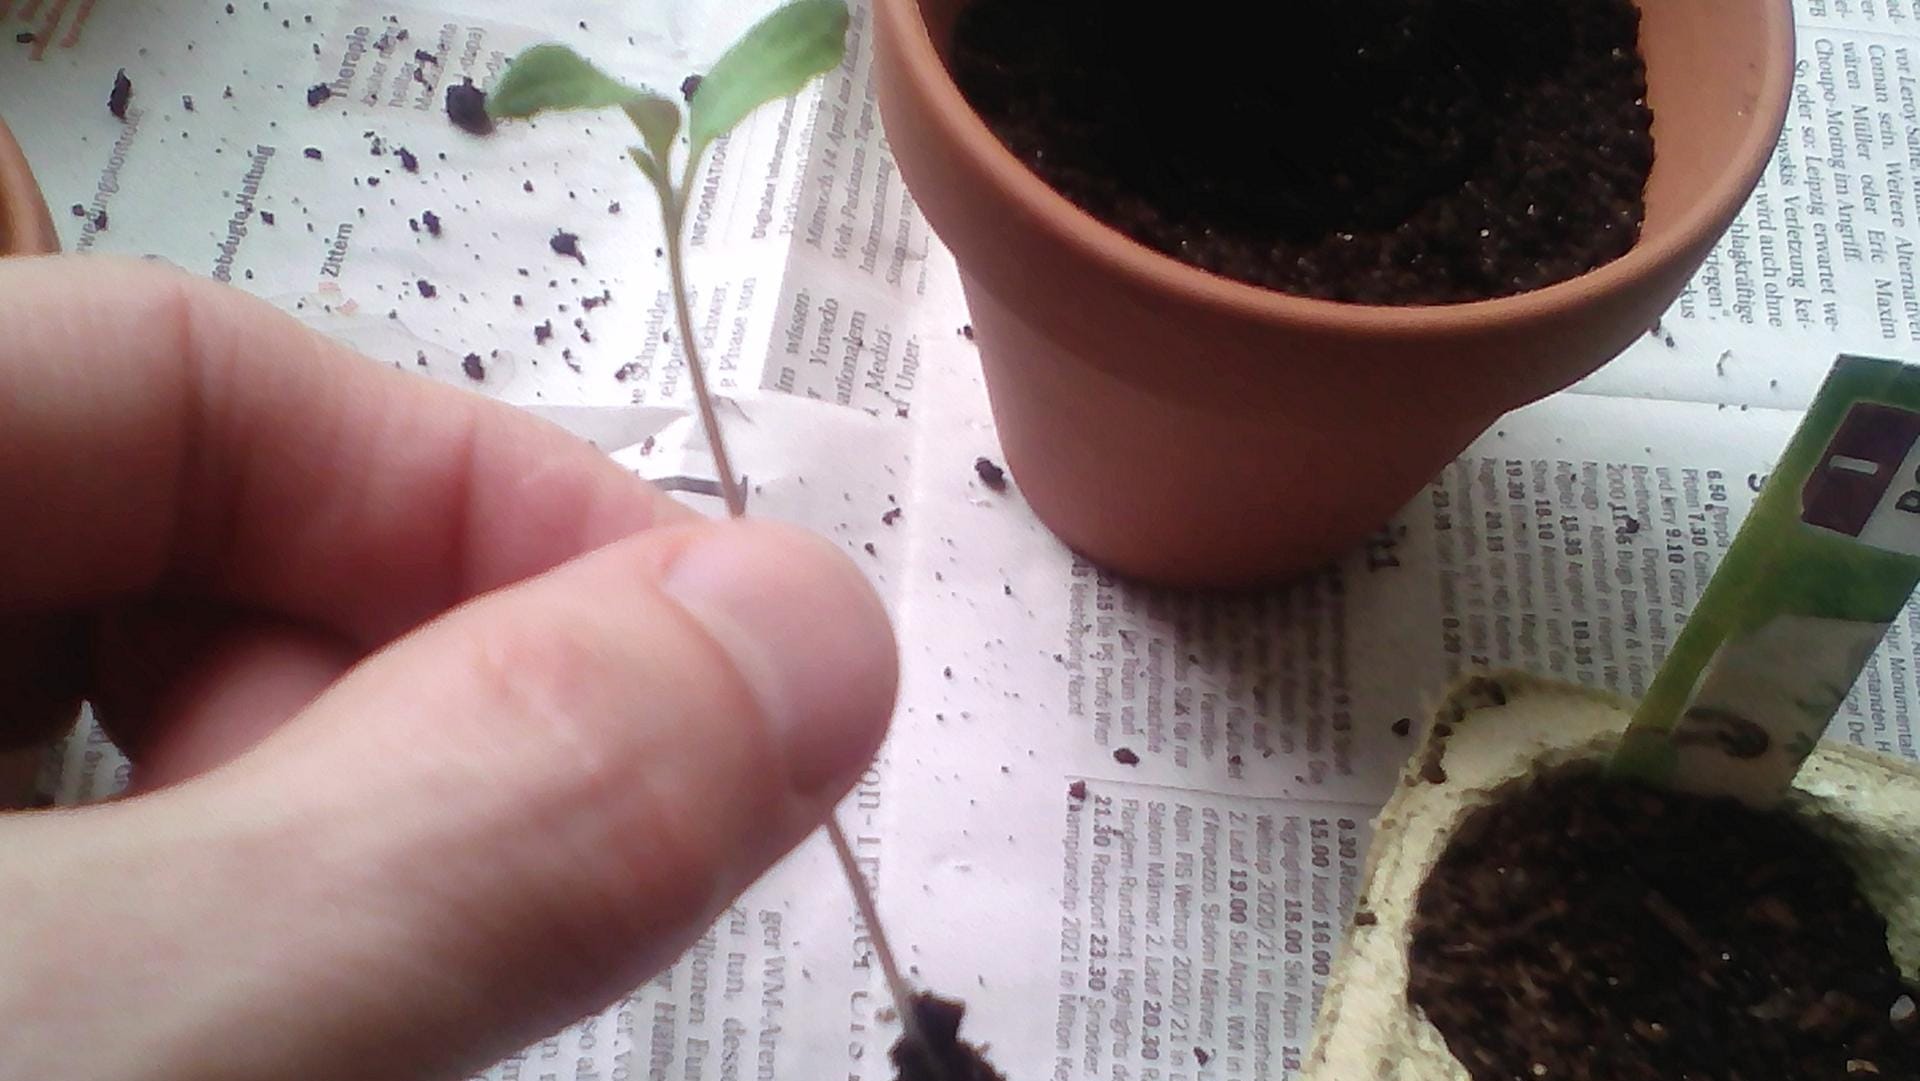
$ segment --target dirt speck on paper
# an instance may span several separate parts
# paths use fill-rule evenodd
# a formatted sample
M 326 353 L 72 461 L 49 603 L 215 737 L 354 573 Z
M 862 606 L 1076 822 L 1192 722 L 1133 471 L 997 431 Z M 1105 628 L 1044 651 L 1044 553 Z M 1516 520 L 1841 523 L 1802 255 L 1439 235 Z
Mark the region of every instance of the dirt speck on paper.
M 549 246 L 554 253 L 577 260 L 583 266 L 587 265 L 584 255 L 579 246 L 577 234 L 557 229 L 549 241 Z
M 493 122 L 486 110 L 487 94 L 473 84 L 471 78 L 463 78 L 462 82 L 448 87 L 445 97 L 445 111 L 451 123 L 456 127 L 470 134 L 483 136 L 492 133 Z
M 1005 470 L 986 457 L 979 457 L 974 464 L 974 469 L 980 481 L 989 489 L 998 493 L 1004 493 L 1008 488 Z
M 133 89 L 133 85 L 124 68 L 117 71 L 107 103 L 110 114 L 119 120 L 125 120 Z

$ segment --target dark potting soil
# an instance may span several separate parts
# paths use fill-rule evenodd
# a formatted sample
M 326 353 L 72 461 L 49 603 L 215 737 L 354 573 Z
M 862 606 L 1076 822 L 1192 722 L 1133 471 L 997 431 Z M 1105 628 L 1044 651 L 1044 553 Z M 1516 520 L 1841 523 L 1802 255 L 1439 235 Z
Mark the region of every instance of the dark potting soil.
M 473 135 L 488 135 L 493 129 L 492 119 L 486 110 L 487 94 L 474 85 L 470 78 L 463 78 L 461 83 L 448 86 L 445 97 L 445 110 L 450 122 L 456 127 Z
M 1654 148 L 1633 0 L 1302 0 L 1287 6 L 1284 34 L 1257 29 L 1247 8 L 1224 0 L 1195 0 L 1172 19 L 1153 6 L 1119 7 L 1096 0 L 973 0 L 958 19 L 950 62 L 958 85 L 997 136 L 1044 180 L 1090 213 L 1151 247 L 1218 274 L 1289 293 L 1354 302 L 1398 304 L 1451 303 L 1518 293 L 1575 276 L 1624 254 L 1638 237 Z
M 124 69 L 118 69 L 108 99 L 108 108 L 111 115 L 120 120 L 125 121 L 133 90 L 133 84 Z
M 978 1048 L 957 1038 L 965 1010 L 965 1004 L 923 992 L 915 995 L 910 1003 L 923 1041 L 913 1042 L 903 1037 L 890 1049 L 890 1058 L 895 1068 L 897 1081 L 1006 1081 L 984 1057 Z
M 996 493 L 1004 493 L 1008 486 L 1005 469 L 986 457 L 977 457 L 974 465 L 975 473 L 985 486 Z
M 1886 923 L 1860 895 L 1850 869 L 1801 821 L 1785 814 L 1755 812 L 1736 802 L 1677 795 L 1603 780 L 1591 767 L 1563 767 L 1471 817 L 1457 832 L 1418 895 L 1413 923 L 1408 998 L 1431 1019 L 1475 1081 L 1562 1077 L 1619 1081 L 1803 1081 L 1920 1078 L 1920 1024 L 1913 1019 L 1915 989 L 1904 986 L 1888 951 Z

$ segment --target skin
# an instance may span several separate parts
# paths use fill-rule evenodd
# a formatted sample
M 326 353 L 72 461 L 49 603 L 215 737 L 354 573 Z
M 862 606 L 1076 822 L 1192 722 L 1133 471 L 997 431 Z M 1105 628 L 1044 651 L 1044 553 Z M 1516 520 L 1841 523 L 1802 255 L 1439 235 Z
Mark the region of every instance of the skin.
M 130 794 L 93 807 L 0 814 L 0 1061 L 13 1076 L 161 1080 L 460 1077 L 619 997 L 670 963 L 729 900 L 821 822 L 877 749 L 895 698 L 895 649 L 885 612 L 859 571 L 828 542 L 787 526 L 699 519 L 567 434 L 477 395 L 396 372 L 336 346 L 256 299 L 147 264 L 54 257 L 0 262 L 0 749 L 38 746 L 68 727 L 83 696 L 135 765 Z

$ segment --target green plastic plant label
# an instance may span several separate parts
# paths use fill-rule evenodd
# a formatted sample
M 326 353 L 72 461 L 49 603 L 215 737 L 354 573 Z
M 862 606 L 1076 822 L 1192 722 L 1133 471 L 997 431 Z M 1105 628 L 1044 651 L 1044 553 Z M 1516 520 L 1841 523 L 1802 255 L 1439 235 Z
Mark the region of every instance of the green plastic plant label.
M 1734 796 L 1761 807 L 1779 800 L 1827 727 L 1920 579 L 1920 367 L 1882 359 L 1844 356 L 1837 361 L 1638 708 L 1611 765 L 1615 773 L 1694 792 Z

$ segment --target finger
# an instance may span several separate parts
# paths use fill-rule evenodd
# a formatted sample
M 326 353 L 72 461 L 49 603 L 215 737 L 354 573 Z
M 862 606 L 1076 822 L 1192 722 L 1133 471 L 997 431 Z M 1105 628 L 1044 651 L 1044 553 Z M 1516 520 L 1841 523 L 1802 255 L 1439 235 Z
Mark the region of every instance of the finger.
M 645 533 L 454 611 L 373 657 L 248 754 L 185 785 L 111 806 L 0 823 L 10 859 L 0 866 L 0 891 L 12 905 L 0 935 L 1 1007 L 4 1060 L 27 1076 L 164 1079 L 352 1077 L 363 1080 L 459 1076 L 625 993 L 678 954 L 730 898 L 816 825 L 872 756 L 893 700 L 894 652 L 884 613 L 857 570 L 827 543 L 778 525 L 714 522 Z M 113 972 L 110 980 L 72 980 L 73 971 Z
M 78 616 L 44 619 L 8 615 L 0 607 L 0 753 L 35 748 L 68 730 L 77 717 L 87 677 L 86 622 Z
M 52 610 L 148 592 L 202 594 L 325 628 L 372 646 L 459 601 L 685 512 L 578 439 L 506 406 L 368 362 L 253 297 L 153 265 L 64 256 L 0 263 L 0 398 L 9 408 L 0 432 L 0 506 L 34 511 L 0 515 L 0 611 Z
M 189 778 L 237 756 L 308 705 L 362 657 L 359 650 L 325 633 L 248 613 L 203 607 L 147 605 L 112 612 L 100 618 L 93 637 L 94 669 L 92 700 L 96 719 L 134 764 L 132 791 L 144 791 Z

